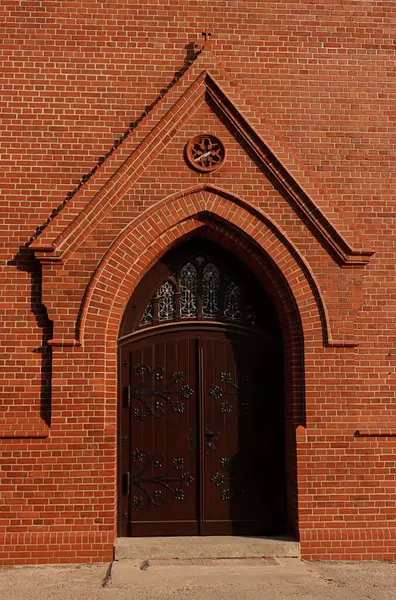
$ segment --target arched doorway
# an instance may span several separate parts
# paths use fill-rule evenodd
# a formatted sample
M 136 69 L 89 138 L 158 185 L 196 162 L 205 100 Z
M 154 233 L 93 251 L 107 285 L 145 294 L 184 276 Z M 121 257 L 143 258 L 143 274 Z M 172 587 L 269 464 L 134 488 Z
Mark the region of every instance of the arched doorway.
M 120 329 L 119 346 L 119 442 L 118 535 L 123 536 L 168 535 L 221 535 L 226 534 L 267 535 L 285 532 L 286 495 L 284 457 L 284 413 L 282 371 L 282 338 L 275 311 L 258 282 L 242 263 L 215 243 L 202 239 L 194 239 L 179 245 L 157 262 L 141 281 L 127 305 Z

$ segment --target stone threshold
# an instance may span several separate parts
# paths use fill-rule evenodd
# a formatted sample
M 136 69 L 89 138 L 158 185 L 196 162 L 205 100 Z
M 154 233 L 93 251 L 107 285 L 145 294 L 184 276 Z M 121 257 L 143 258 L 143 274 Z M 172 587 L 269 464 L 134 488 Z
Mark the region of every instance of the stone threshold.
M 250 557 L 248 558 L 184 558 L 180 559 L 164 558 L 166 559 L 157 558 L 151 559 L 147 561 L 147 566 L 173 566 L 177 567 L 184 566 L 206 566 L 210 567 L 227 566 L 233 567 L 238 566 L 276 566 L 279 564 L 275 558 L 271 557 L 267 558 L 261 557 Z
M 246 536 L 203 536 L 187 537 L 156 537 L 134 538 L 117 538 L 113 555 L 116 561 L 131 560 L 178 559 L 216 559 L 277 558 L 298 558 L 300 554 L 300 545 L 295 539 L 285 536 L 256 537 Z

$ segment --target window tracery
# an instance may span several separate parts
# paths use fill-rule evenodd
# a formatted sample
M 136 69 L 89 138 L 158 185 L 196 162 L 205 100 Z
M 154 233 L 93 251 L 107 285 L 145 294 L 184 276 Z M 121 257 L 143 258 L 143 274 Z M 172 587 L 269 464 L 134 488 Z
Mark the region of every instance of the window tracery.
M 159 287 L 157 294 L 158 300 L 158 315 L 159 321 L 164 321 L 173 319 L 175 316 L 175 286 L 169 281 L 167 281 Z
M 160 284 L 145 308 L 138 327 L 143 328 L 152 326 L 159 323 L 175 320 L 201 319 L 223 321 L 229 321 L 252 327 L 257 325 L 259 321 L 259 313 L 253 290 L 232 270 L 232 277 L 222 268 L 222 264 L 203 254 L 197 254 L 182 263 L 175 273 Z
M 202 310 L 204 318 L 213 318 L 217 316 L 219 312 L 219 301 L 220 279 L 219 269 L 212 263 L 208 263 L 203 269 L 202 282 Z
M 153 324 L 153 300 L 150 300 L 147 305 L 142 317 L 141 321 L 140 326 L 149 325 Z
M 181 268 L 180 281 L 180 306 L 181 318 L 192 318 L 196 317 L 198 313 L 197 298 L 197 290 L 198 278 L 197 269 L 190 261 Z
M 229 319 L 233 321 L 237 321 L 241 319 L 240 292 L 240 288 L 234 281 L 230 281 L 226 287 L 224 301 L 224 316 Z

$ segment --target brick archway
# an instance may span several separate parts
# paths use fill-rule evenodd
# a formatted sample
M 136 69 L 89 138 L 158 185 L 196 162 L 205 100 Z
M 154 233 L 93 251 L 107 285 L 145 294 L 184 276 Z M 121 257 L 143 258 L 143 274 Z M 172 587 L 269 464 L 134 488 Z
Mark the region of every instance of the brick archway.
M 117 410 L 117 369 L 116 352 L 119 327 L 126 305 L 136 286 L 147 271 L 167 250 L 188 237 L 199 235 L 216 241 L 237 255 L 256 275 L 276 308 L 283 331 L 285 347 L 285 394 L 287 474 L 289 503 L 288 512 L 290 528 L 298 532 L 296 428 L 305 424 L 305 356 L 315 348 L 322 347 L 328 326 L 326 312 L 318 286 L 304 261 L 279 229 L 264 215 L 252 210 L 239 199 L 223 192 L 201 189 L 165 199 L 147 212 L 136 222 L 131 223 L 118 237 L 104 256 L 95 273 L 87 290 L 81 307 L 79 337 L 84 348 L 88 351 L 95 348 L 95 356 L 103 356 L 102 387 L 101 391 L 107 434 L 116 436 Z

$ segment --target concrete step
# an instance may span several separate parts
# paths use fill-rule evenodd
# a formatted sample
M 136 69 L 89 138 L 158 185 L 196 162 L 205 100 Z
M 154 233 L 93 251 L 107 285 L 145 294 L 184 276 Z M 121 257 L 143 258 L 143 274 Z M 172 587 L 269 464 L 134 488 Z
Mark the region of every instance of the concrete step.
M 117 538 L 115 548 L 115 561 L 130 560 L 148 560 L 156 558 L 177 558 L 181 559 L 192 558 L 230 558 L 271 557 L 292 558 L 299 557 L 299 543 L 292 538 L 286 536 L 262 537 L 238 536 L 198 536 L 194 537 L 156 537 L 134 538 Z

